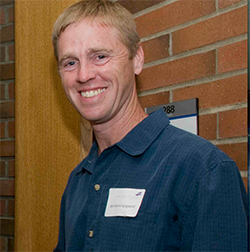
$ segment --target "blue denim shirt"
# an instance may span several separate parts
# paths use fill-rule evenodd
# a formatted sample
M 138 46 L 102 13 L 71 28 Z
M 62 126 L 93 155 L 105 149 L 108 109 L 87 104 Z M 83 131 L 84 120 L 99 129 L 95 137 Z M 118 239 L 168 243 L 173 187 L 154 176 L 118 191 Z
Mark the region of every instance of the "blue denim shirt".
M 108 148 L 98 156 L 98 148 L 95 142 L 88 156 L 75 168 L 71 174 L 61 202 L 60 225 L 58 245 L 53 251 L 247 251 L 247 241 L 246 192 L 236 165 L 231 159 L 209 142 L 199 137 L 170 125 L 164 110 L 158 110 L 145 119 L 138 125 L 118 143 Z M 133 188 L 146 190 L 141 206 L 136 217 L 105 217 L 104 215 L 110 188 Z

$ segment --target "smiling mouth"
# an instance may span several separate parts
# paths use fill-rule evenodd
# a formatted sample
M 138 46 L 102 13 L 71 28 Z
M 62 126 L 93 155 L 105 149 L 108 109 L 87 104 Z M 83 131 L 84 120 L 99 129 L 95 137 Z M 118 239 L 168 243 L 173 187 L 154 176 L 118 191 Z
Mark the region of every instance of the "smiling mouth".
M 106 88 L 102 88 L 104 89 L 90 90 L 92 91 L 81 92 L 81 96 L 85 98 L 90 98 L 98 95 L 105 91 Z

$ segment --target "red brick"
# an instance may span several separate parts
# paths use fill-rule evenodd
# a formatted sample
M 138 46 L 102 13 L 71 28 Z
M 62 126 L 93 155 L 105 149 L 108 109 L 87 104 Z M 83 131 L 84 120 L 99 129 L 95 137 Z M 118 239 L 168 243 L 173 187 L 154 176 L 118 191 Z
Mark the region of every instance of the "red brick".
M 5 244 L 5 238 L 0 238 L 0 252 L 5 252 L 6 251 Z
M 202 22 L 184 28 L 176 31 L 172 33 L 173 46 L 172 48 L 173 54 L 177 54 L 189 50 L 207 45 L 229 38 L 237 36 L 242 34 L 247 33 L 247 7 L 245 6 L 240 8 L 226 13 Z
M 230 45 L 223 47 L 218 49 L 218 73 L 220 73 L 237 70 L 240 69 L 247 68 L 247 40 Z
M 0 122 L 0 138 L 5 138 L 5 122 Z
M 8 63 L 10 64 L 6 64 L 0 65 L 0 80 L 2 80 L 13 79 L 15 74 L 15 64 L 13 63 Z
M 243 136 L 247 136 L 247 109 L 245 108 L 243 109 L 234 110 L 230 111 L 227 111 L 219 113 L 219 137 L 222 138 L 236 137 Z
M 142 0 L 138 1 L 132 0 L 118 0 L 121 5 L 127 9 L 132 13 L 134 14 L 135 13 L 147 8 L 164 1 L 165 0 Z
M 0 84 L 0 100 L 4 100 L 5 98 L 5 85 L 4 84 Z
M 15 146 L 14 141 L 1 141 L 0 144 L 0 155 L 1 157 L 14 156 L 15 154 Z
M 5 161 L 0 161 L 0 177 L 5 177 L 6 176 L 5 171 Z
M 145 107 L 148 107 L 161 105 L 169 103 L 169 92 L 161 92 L 163 93 L 154 94 L 141 97 L 139 97 L 139 101 L 143 109 L 145 109 Z
M 142 91 L 162 87 L 179 83 L 196 79 L 214 75 L 215 73 L 215 51 L 211 51 L 209 52 L 195 55 L 188 57 L 183 58 L 173 61 L 162 64 L 144 69 L 141 74 L 137 78 L 137 82 L 138 92 Z
M 15 203 L 14 199 L 10 199 L 12 200 L 8 200 L 8 216 L 14 216 L 15 210 Z
M 14 3 L 14 0 L 1 0 L 0 2 L 0 6 L 12 4 Z
M 0 236 L 0 252 L 5 252 L 6 251 L 5 248 L 5 238 L 1 238 Z
M 14 180 L 0 180 L 0 196 L 14 196 L 15 194 L 15 185 Z
M 0 11 L 0 24 L 5 24 L 5 11 L 6 10 L 2 9 Z
M 240 2 L 242 0 L 218 0 L 218 7 L 221 8 L 219 9 L 224 8 L 233 4 Z
M 0 100 L 4 100 L 5 98 L 5 85 L 1 84 L 0 85 Z
M 14 83 L 10 83 L 9 86 L 9 99 L 14 99 L 15 97 L 15 87 Z
M 0 27 L 0 42 L 5 42 L 14 40 L 14 25 L 8 25 L 10 26 Z
M 15 59 L 15 48 L 14 44 L 10 45 L 9 44 L 8 51 L 9 55 L 9 59 L 10 61 L 14 61 Z
M 2 216 L 6 214 L 6 200 L 2 199 L 0 199 L 0 215 Z
M 169 34 L 162 36 L 142 43 L 143 49 L 144 49 L 145 59 L 145 63 L 164 58 L 169 57 Z
M 232 144 L 220 145 L 216 146 L 219 148 L 229 156 L 236 162 L 239 169 L 239 170 L 244 171 L 248 170 L 247 169 L 247 143 L 238 143 L 236 144 Z
M 8 162 L 8 176 L 10 177 L 14 177 L 15 175 L 15 160 L 11 160 L 9 161 Z
M 0 167 L 5 167 L 5 163 L 6 161 L 1 160 L 0 163 Z
M 10 118 L 15 116 L 15 111 L 14 102 L 6 102 L 4 103 L 0 103 L 0 118 Z
M 5 48 L 6 47 L 2 46 L 0 48 L 0 62 L 5 62 Z
M 213 12 L 215 11 L 215 0 L 199 0 L 195 1 L 191 0 L 181 0 L 183 1 L 178 1 L 146 14 L 134 19 L 137 25 L 137 29 L 140 37 L 144 37 L 167 29 L 197 18 Z
M 10 137 L 14 137 L 15 135 L 15 122 L 14 121 L 10 121 L 9 123 L 8 121 L 8 136 Z
M 14 220 L 12 219 L 0 219 L 0 235 L 14 235 Z
M 4 167 L 0 167 L 0 177 L 5 177 L 6 176 L 5 169 Z
M 8 252 L 13 252 L 14 250 L 14 239 L 13 238 L 9 238 L 8 241 Z
M 8 21 L 9 23 L 13 23 L 14 21 L 14 7 L 10 7 L 8 10 Z
M 236 76 L 208 83 L 193 86 L 174 90 L 173 93 L 173 97 L 174 101 L 177 101 L 194 98 L 199 98 L 199 108 L 209 108 L 238 103 L 247 101 L 247 74 L 242 75 Z
M 199 135 L 204 138 L 208 140 L 216 139 L 217 127 L 217 115 L 215 114 L 207 114 L 209 115 L 205 115 L 199 116 Z

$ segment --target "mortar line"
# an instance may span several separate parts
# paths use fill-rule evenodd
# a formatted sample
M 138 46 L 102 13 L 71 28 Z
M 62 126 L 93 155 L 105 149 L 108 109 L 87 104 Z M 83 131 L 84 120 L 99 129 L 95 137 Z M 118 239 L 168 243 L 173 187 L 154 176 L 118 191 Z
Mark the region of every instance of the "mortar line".
M 219 112 L 217 112 L 216 115 L 216 139 L 219 139 L 220 138 L 219 131 Z
M 247 40 L 247 34 L 243 34 L 236 37 L 229 38 L 224 40 L 220 41 L 207 45 L 205 45 L 201 47 L 192 49 L 172 56 L 154 61 L 150 62 L 144 64 L 143 69 L 145 69 L 154 66 L 170 62 L 176 60 L 191 56 L 199 54 L 208 52 L 216 49 L 222 47 L 229 45 L 246 40 Z
M 171 27 L 159 32 L 157 32 L 148 36 L 143 37 L 141 38 L 142 42 L 146 40 L 152 39 L 150 38 L 153 37 L 158 37 L 174 31 L 182 29 L 198 23 L 206 21 L 210 19 L 230 12 L 234 10 L 238 9 L 247 5 L 247 1 L 245 0 L 230 6 L 226 8 L 220 9 L 211 13 L 209 13 L 201 17 L 196 18 L 196 19 L 188 21 L 184 23 Z
M 133 14 L 133 17 L 134 19 L 149 13 L 154 11 L 171 4 L 175 2 L 177 2 L 180 0 L 168 0 L 164 1 L 149 7 L 145 9 L 139 11 Z
M 247 74 L 247 69 L 239 69 L 241 70 L 237 70 L 230 72 L 224 73 L 217 75 L 210 76 L 199 79 L 192 80 L 180 83 L 173 84 L 163 87 L 161 87 L 144 91 L 138 92 L 138 96 L 140 97 L 153 94 L 170 91 L 182 88 L 193 86 L 200 85 L 212 82 L 229 78 L 237 76 L 244 74 Z
M 248 177 L 248 171 L 239 171 L 241 176 L 241 177 L 246 178 Z
M 218 139 L 214 140 L 210 140 L 211 143 L 215 145 L 233 144 L 242 143 L 247 143 L 247 139 L 248 141 L 247 137 L 232 137 L 234 138 Z
M 215 8 L 217 12 L 219 9 L 219 7 L 218 0 L 215 0 Z
M 247 108 L 247 102 L 243 102 L 241 103 L 226 105 L 224 105 L 217 107 L 202 109 L 199 110 L 199 115 L 205 115 L 218 113 L 228 111 L 239 110 L 237 109 Z

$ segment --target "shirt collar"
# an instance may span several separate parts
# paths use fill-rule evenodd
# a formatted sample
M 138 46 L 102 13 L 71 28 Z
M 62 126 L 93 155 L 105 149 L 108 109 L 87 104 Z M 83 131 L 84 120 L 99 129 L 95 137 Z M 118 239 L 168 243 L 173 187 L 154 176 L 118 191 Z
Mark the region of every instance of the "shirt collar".
M 94 167 L 95 163 L 98 158 L 98 147 L 96 141 L 94 141 L 90 151 L 89 153 L 78 166 L 77 168 L 76 175 L 82 172 L 84 172 L 86 171 L 92 174 L 93 172 Z
M 151 114 L 141 122 L 134 128 L 119 142 L 116 145 L 121 149 L 128 154 L 132 156 L 136 156 L 142 154 L 152 143 L 162 131 L 163 129 L 169 125 L 169 120 L 166 114 L 163 110 L 164 109 L 159 109 Z
M 145 150 L 149 147 L 162 131 L 166 127 L 169 125 L 169 120 L 166 114 L 163 109 L 159 109 L 151 114 L 141 122 L 134 128 L 119 142 L 114 144 L 119 148 L 128 154 L 132 156 L 136 156 L 141 154 L 145 152 Z M 77 173 L 86 171 L 92 174 L 94 167 L 95 163 L 98 158 L 98 147 L 96 142 L 94 141 L 93 145 L 88 156 L 80 163 L 76 172 Z

